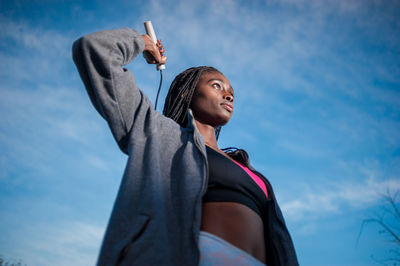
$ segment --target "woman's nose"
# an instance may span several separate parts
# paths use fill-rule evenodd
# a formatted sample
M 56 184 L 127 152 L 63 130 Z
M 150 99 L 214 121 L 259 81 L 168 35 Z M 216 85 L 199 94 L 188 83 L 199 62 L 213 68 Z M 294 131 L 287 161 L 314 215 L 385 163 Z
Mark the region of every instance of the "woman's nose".
M 224 99 L 230 102 L 233 102 L 234 99 L 232 95 L 227 93 L 224 95 Z

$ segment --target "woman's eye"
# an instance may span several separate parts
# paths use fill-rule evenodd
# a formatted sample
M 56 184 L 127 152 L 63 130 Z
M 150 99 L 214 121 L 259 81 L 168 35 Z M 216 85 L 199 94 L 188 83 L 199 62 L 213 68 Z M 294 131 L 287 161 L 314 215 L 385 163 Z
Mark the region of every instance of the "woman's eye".
M 217 89 L 221 89 L 222 88 L 220 84 L 219 83 L 216 83 L 212 84 L 213 87 Z

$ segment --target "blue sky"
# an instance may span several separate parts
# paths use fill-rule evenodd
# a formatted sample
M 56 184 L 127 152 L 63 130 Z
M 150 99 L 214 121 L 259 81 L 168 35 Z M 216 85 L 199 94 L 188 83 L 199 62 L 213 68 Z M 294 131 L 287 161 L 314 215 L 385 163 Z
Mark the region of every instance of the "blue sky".
M 0 0 L 0 255 L 11 260 L 18 259 L 29 265 L 91 265 L 95 263 L 101 241 L 125 165 L 126 157 L 118 149 L 105 123 L 91 105 L 71 58 L 71 44 L 80 36 L 99 30 L 128 27 L 144 32 L 143 21 L 152 20 L 157 34 L 163 40 L 168 58 L 160 100 L 162 104 L 173 77 L 192 65 L 212 65 L 221 70 L 230 80 L 235 90 L 236 106 L 233 119 L 220 133 L 220 147 L 233 146 L 244 148 L 250 153 L 252 164 L 271 180 L 293 238 L 301 265 L 378 265 L 370 256 L 378 259 L 387 257 L 391 245 L 372 224 L 367 226 L 357 241 L 363 219 L 379 214 L 384 204 L 380 197 L 383 192 L 400 190 L 400 5 L 398 1 L 346 0 L 196 1 L 7 1 Z M 139 85 L 154 102 L 160 74 L 140 56 L 128 67 L 135 75 Z

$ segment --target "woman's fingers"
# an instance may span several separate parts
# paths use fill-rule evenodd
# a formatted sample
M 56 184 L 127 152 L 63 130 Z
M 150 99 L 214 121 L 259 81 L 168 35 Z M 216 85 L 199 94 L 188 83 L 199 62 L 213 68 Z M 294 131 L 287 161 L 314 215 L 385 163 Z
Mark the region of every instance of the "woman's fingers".
M 166 64 L 167 58 L 166 56 L 162 56 L 161 59 L 160 63 L 162 64 Z
M 162 44 L 160 39 L 158 40 L 157 41 L 156 46 L 157 46 L 160 52 L 161 56 L 165 56 L 164 55 L 165 50 Z
M 160 50 L 159 51 L 162 56 L 163 56 L 163 54 L 165 51 L 166 50 L 162 47 L 158 49 Z
M 158 40 L 157 41 L 156 46 L 157 46 L 161 55 L 161 59 L 160 63 L 163 64 L 165 64 L 167 59 L 168 58 L 164 55 L 165 49 L 162 44 L 160 39 Z
M 149 64 L 165 64 L 167 59 L 164 55 L 165 50 L 161 42 L 161 40 L 157 40 L 157 42 L 155 45 L 154 43 L 150 37 L 146 34 L 145 33 L 142 37 L 145 43 L 145 47 L 143 53 L 143 54 L 146 60 Z

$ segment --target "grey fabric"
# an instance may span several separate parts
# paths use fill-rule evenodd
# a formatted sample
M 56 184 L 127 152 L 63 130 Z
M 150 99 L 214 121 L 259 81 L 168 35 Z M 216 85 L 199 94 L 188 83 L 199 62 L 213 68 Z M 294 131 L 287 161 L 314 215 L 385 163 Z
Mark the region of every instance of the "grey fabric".
M 199 240 L 200 257 L 199 266 L 262 266 L 266 265 L 246 252 L 238 248 L 217 236 L 204 231 L 200 231 Z
M 144 42 L 139 33 L 127 28 L 98 32 L 79 38 L 73 45 L 73 58 L 92 102 L 96 109 L 107 122 L 117 143 L 122 151 L 128 155 L 127 164 L 105 235 L 98 260 L 98 265 L 197 265 L 199 261 L 199 250 L 197 244 L 199 233 L 201 214 L 201 200 L 206 186 L 208 167 L 204 140 L 196 127 L 190 109 L 188 113 L 188 123 L 186 128 L 181 127 L 172 120 L 156 112 L 148 99 L 136 85 L 134 75 L 122 66 L 131 62 L 144 48 Z M 267 261 L 267 265 L 298 265 L 297 259 L 293 244 L 271 186 L 267 180 L 270 199 L 267 212 L 263 214 Z M 260 177 L 264 178 L 249 165 L 250 169 L 257 173 Z
M 73 46 L 73 58 L 93 104 L 97 110 L 107 122 L 121 150 L 129 156 L 124 174 L 103 242 L 97 265 L 197 265 L 199 257 L 197 242 L 200 224 L 201 199 L 206 180 L 207 167 L 204 140 L 196 128 L 191 115 L 187 128 L 182 128 L 172 120 L 155 111 L 147 97 L 136 87 L 134 75 L 122 66 L 132 61 L 144 48 L 144 42 L 139 33 L 127 28 L 117 30 L 97 32 L 78 39 Z

